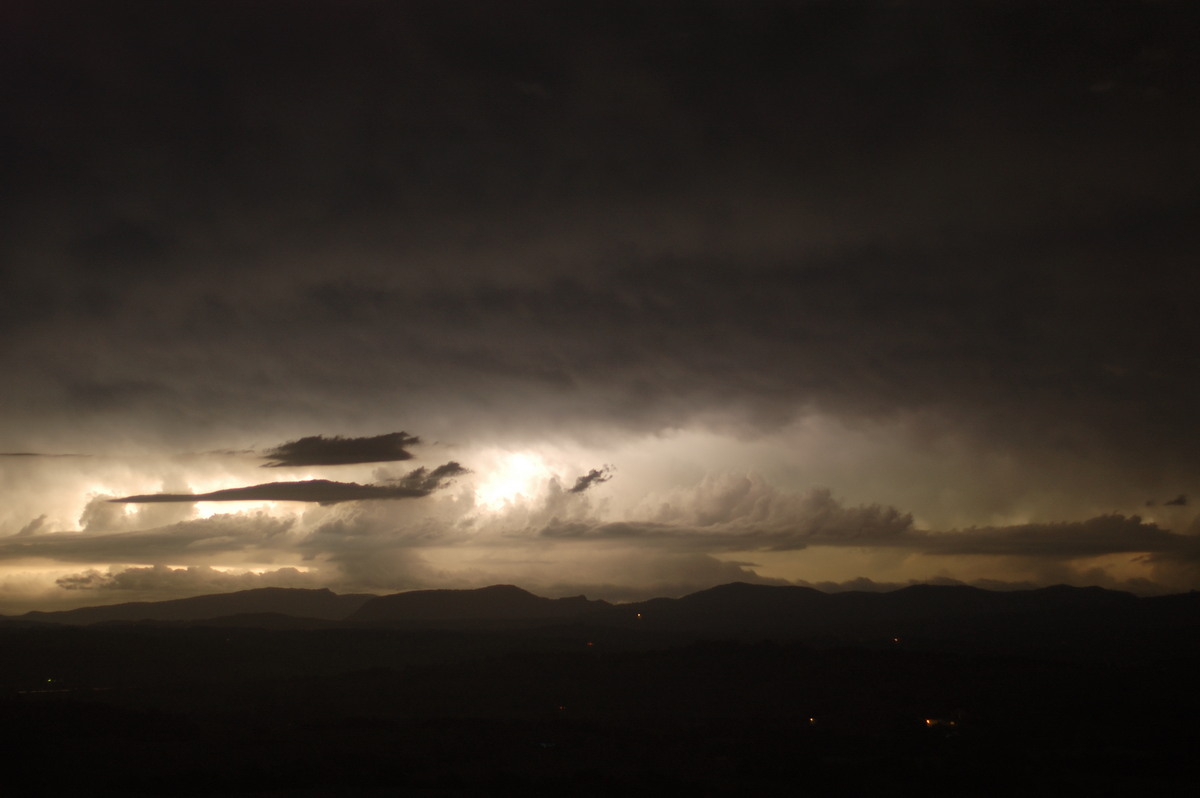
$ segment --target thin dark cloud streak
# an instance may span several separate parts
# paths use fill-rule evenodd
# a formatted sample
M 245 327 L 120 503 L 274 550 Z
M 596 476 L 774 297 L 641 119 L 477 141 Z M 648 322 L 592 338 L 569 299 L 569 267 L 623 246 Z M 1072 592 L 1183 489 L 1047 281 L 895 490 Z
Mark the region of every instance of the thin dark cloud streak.
M 369 437 L 325 437 L 320 435 L 304 437 L 269 449 L 263 458 L 271 460 L 262 467 L 278 468 L 316 466 L 332 466 L 409 460 L 414 456 L 407 448 L 420 444 L 420 439 L 401 431 Z
M 319 479 L 299 481 L 283 481 L 195 494 L 164 493 L 135 495 L 111 499 L 110 503 L 177 503 L 267 501 L 308 502 L 329 505 L 352 501 L 405 499 L 425 497 L 444 486 L 451 478 L 467 472 L 459 464 L 451 462 L 431 470 L 419 468 L 390 484 L 365 484 L 341 482 Z
M 585 423 L 651 431 L 724 412 L 766 432 L 810 409 L 858 420 L 926 410 L 987 444 L 1036 447 L 1053 438 L 1121 460 L 1191 462 L 1181 435 L 1200 394 L 1190 359 L 1200 341 L 1187 277 L 1197 249 L 1194 219 L 1195 64 L 1176 24 L 1182 4 L 1121 3 L 1063 18 L 1053 9 L 921 5 L 898 16 L 888 3 L 860 3 L 833 15 L 821 4 L 647 4 L 601 29 L 602 3 L 409 12 L 350 1 L 335 21 L 298 10 L 281 30 L 271 6 L 238 10 L 239 27 L 227 31 L 210 3 L 148 9 L 136 26 L 86 6 L 79 32 L 61 29 L 53 14 L 29 14 L 30 31 L 2 56 L 33 82 L 12 97 L 13 192 L 32 219 L 16 218 L 6 239 L 29 257 L 68 266 L 0 275 L 0 315 L 29 333 L 33 354 L 4 371 L 46 380 L 41 393 L 0 398 L 11 417 L 62 417 L 80 410 L 175 428 L 174 407 L 199 418 L 270 416 L 288 401 L 305 408 L 359 399 L 362 409 L 400 397 L 408 417 L 447 410 L 452 422 L 574 429 Z M 108 33 L 124 67 L 87 60 L 91 29 Z M 240 41 L 277 42 L 306 58 L 256 59 Z M 196 37 L 188 47 L 162 48 L 182 18 Z M 668 219 L 684 219 L 682 239 L 655 245 Z M 270 362 L 278 391 L 247 390 Z M 129 356 L 101 369 L 102 343 Z M 446 246 L 464 227 L 472 231 L 464 251 Z M 148 173 L 143 153 L 155 151 L 164 163 Z M 220 378 L 201 365 L 222 361 Z
M 90 454 L 74 453 L 53 453 L 31 452 L 0 452 L 0 457 L 25 458 L 83 458 L 94 457 Z
M 108 500 L 113 503 L 182 503 L 250 501 L 279 501 L 314 502 L 324 505 L 356 500 L 413 498 L 427 495 L 428 491 L 408 487 L 372 485 L 338 482 L 320 479 L 292 482 L 277 482 L 237 488 L 223 489 L 201 494 L 180 494 L 166 493 L 134 495 Z

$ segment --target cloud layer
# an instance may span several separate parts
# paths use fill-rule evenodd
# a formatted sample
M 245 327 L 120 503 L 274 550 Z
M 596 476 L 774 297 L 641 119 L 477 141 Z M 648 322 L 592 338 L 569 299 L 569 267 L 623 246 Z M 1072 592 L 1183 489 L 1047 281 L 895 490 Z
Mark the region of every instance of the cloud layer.
M 476 502 L 471 474 L 451 462 L 435 469 L 415 468 L 390 486 L 312 480 L 200 494 L 151 494 L 150 504 L 180 501 L 304 501 L 317 504 L 309 510 L 275 505 L 162 524 L 125 515 L 113 501 L 98 496 L 87 506 L 83 531 L 53 530 L 38 522 L 0 541 L 0 563 L 56 563 L 61 568 L 52 576 L 64 602 L 95 594 L 104 600 L 185 595 L 198 591 L 261 585 L 330 586 L 341 591 L 391 592 L 412 587 L 465 587 L 514 582 L 555 594 L 590 593 L 613 600 L 678 594 L 729 581 L 821 584 L 830 589 L 874 589 L 920 581 L 969 581 L 986 586 L 1029 585 L 1051 578 L 1156 593 L 1187 586 L 1200 565 L 1197 537 L 1173 532 L 1135 516 L 1106 515 L 1075 522 L 1031 523 L 937 531 L 920 528 L 909 514 L 890 506 L 848 504 L 824 488 L 794 493 L 756 475 L 728 472 L 617 507 L 599 468 L 574 481 L 592 479 L 580 492 L 551 477 L 536 492 L 493 509 Z M 891 578 L 848 580 L 779 577 L 778 563 L 847 557 L 850 562 L 875 563 L 875 572 Z M 953 580 L 941 566 L 948 563 L 963 576 Z M 373 501 L 380 498 L 407 498 L 405 502 Z M 878 570 L 882 561 L 893 562 L 891 570 Z M 924 571 L 923 580 L 904 575 Z

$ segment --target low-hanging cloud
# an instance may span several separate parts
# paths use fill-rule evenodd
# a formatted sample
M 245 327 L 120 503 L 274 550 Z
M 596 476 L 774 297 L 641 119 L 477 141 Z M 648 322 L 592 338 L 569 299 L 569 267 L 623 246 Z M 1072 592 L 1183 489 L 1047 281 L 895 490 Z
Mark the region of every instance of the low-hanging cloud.
M 1137 516 L 1111 514 L 1074 522 L 1034 523 L 996 527 L 975 528 L 949 532 L 914 535 L 909 543 L 927 553 L 946 555 L 973 555 L 1016 556 L 1063 559 L 1094 557 L 1113 554 L 1153 552 L 1172 552 L 1187 548 L 1189 541 L 1187 537 L 1164 529 Z
M 285 567 L 268 571 L 229 572 L 206 566 L 193 566 L 174 568 L 162 565 L 140 567 L 92 569 L 65 575 L 55 580 L 56 585 L 64 590 L 79 591 L 96 591 L 162 593 L 189 593 L 220 592 L 269 587 L 315 588 L 324 586 L 318 574 L 291 567 Z
M 847 506 L 826 489 L 814 489 L 803 495 L 781 490 L 755 475 L 728 474 L 705 479 L 695 486 L 645 504 L 627 519 L 614 521 L 585 517 L 552 517 L 536 531 L 539 536 L 558 541 L 623 541 L 687 551 L 794 551 L 814 546 L 904 550 L 925 555 L 1017 557 L 1051 560 L 1068 560 L 1137 553 L 1176 554 L 1193 550 L 1190 536 L 1178 534 L 1136 516 L 1109 514 L 1071 522 L 1045 522 L 937 531 L 917 528 L 912 515 L 882 504 Z
M 80 533 L 48 533 L 0 539 L 0 561 L 33 558 L 62 562 L 154 564 L 168 562 L 201 562 L 254 552 L 286 553 L 291 546 L 285 536 L 296 524 L 295 518 L 280 518 L 258 512 L 215 516 L 138 531 L 94 534 Z
M 421 443 L 419 438 L 401 431 L 369 437 L 309 436 L 282 444 L 267 451 L 263 458 L 270 460 L 263 466 L 272 468 L 345 465 L 368 463 L 402 461 L 414 458 L 407 448 Z
M 911 517 L 890 508 L 847 508 L 839 519 L 824 518 L 820 525 L 805 525 L 800 518 L 791 529 L 736 523 L 707 527 L 632 521 L 594 523 L 553 521 L 538 532 L 542 537 L 563 541 L 626 541 L 691 550 L 730 551 L 793 551 L 815 546 L 876 549 L 897 548 L 930 555 L 1019 557 L 1061 559 L 1080 559 L 1115 554 L 1188 552 L 1189 539 L 1133 517 L 1103 516 L 1079 522 L 1031 524 L 947 532 L 929 532 L 911 528 Z

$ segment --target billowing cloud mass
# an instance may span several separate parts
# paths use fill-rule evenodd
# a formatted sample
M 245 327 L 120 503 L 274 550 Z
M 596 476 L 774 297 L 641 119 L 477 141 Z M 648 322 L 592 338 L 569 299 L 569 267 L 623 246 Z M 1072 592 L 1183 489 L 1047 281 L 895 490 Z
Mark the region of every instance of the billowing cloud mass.
M 335 586 L 343 591 L 394 590 L 398 585 L 463 587 L 481 583 L 518 581 L 544 590 L 570 593 L 566 586 L 589 586 L 612 598 L 633 598 L 698 589 L 722 581 L 839 585 L 840 580 L 784 579 L 763 570 L 768 560 L 816 551 L 889 552 L 901 562 L 1002 561 L 1007 572 L 1020 573 L 1019 562 L 1041 573 L 1088 573 L 1088 563 L 1111 555 L 1130 555 L 1161 576 L 1194 571 L 1200 552 L 1193 537 L 1172 532 L 1134 516 L 1108 515 L 1077 522 L 1042 523 L 936 531 L 918 528 L 910 514 L 881 505 L 848 505 L 822 488 L 799 493 L 780 489 L 754 474 L 727 473 L 616 510 L 607 498 L 563 488 L 555 477 L 498 510 L 480 507 L 469 484 L 433 493 L 450 476 L 473 478 L 454 462 L 432 470 L 416 469 L 391 488 L 340 483 L 276 483 L 278 491 L 267 495 L 236 489 L 224 493 L 232 500 L 289 500 L 293 488 L 313 502 L 333 491 L 336 498 L 310 511 L 244 510 L 147 528 L 129 528 L 125 515 L 97 512 L 113 502 L 95 498 L 84 514 L 86 532 L 41 531 L 40 525 L 0 540 L 0 562 L 44 561 L 89 564 L 85 570 L 69 570 L 54 577 L 56 586 L 75 595 L 93 590 L 110 595 L 144 595 L 268 584 Z M 1112 586 L 1162 591 L 1161 583 L 1106 576 L 1092 575 Z M 371 501 L 401 495 L 415 501 L 396 503 Z M 188 501 L 211 500 L 206 494 L 183 494 Z M 1005 580 L 975 578 L 976 583 L 998 585 Z M 914 581 L 897 573 L 892 585 Z M 925 578 L 946 581 L 935 572 Z M 859 584 L 875 590 L 869 578 Z
M 0 196 L 0 611 L 134 590 L 172 594 L 270 578 L 374 591 L 507 582 L 608 598 L 674 591 L 734 578 L 825 585 L 898 585 L 938 579 L 983 584 L 1100 584 L 1154 592 L 1199 588 L 1196 434 L 1200 237 L 1195 176 L 1200 170 L 1200 73 L 1184 0 L 1124 0 L 1065 12 L 1051 4 L 712 2 L 603 3 L 338 3 L 338 13 L 218 0 L 124 7 L 64 0 L 4 14 L 4 172 Z
M 310 436 L 282 444 L 267 451 L 264 457 L 270 460 L 264 467 L 293 467 L 341 465 L 408 460 L 414 456 L 406 449 L 419 443 L 419 438 L 400 432 L 381 435 L 355 438 Z

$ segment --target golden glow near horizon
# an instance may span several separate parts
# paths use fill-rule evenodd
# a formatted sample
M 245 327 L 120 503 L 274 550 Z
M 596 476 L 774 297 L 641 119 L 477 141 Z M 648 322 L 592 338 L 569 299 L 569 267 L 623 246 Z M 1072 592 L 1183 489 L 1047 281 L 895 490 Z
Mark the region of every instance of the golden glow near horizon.
M 271 515 L 279 514 L 281 503 L 276 501 L 262 500 L 252 501 L 202 501 L 194 503 L 194 514 L 196 519 L 203 519 L 221 515 L 235 515 L 256 512 L 264 512 Z
M 1185 590 L 1191 583 L 1138 552 L 1074 550 L 1051 559 L 1021 548 L 1031 532 L 1020 525 L 1007 530 L 991 507 L 980 529 L 906 521 L 884 501 L 876 511 L 874 497 L 892 492 L 901 500 L 907 487 L 861 476 L 866 488 L 818 462 L 837 436 L 812 420 L 778 432 L 769 451 L 763 438 L 739 438 L 704 429 L 679 429 L 663 435 L 615 437 L 592 445 L 561 439 L 468 442 L 409 461 L 265 470 L 255 458 L 214 453 L 183 460 L 175 456 L 96 460 L 8 459 L 0 467 L 18 489 L 0 513 L 4 560 L 0 564 L 0 613 L 32 608 L 238 589 L 262 585 L 328 587 L 344 592 L 385 592 L 415 587 L 515 584 L 549 595 L 586 593 L 593 597 L 623 599 L 680 594 L 725 582 L 765 580 L 836 586 L 857 581 L 894 585 L 942 579 L 1125 586 L 1138 579 Z M 197 495 L 272 482 L 293 483 L 316 479 L 363 484 L 394 484 L 418 468 L 432 469 L 451 458 L 468 470 L 428 496 L 381 502 L 201 501 L 110 504 L 114 497 L 162 493 Z M 1117 525 L 1145 532 L 1148 544 L 1171 545 L 1177 534 L 1126 522 L 1087 522 L 1093 511 L 1086 505 L 1048 512 L 1033 501 L 1008 505 L 1003 521 L 1015 518 L 1066 545 Z M 976 537 L 1014 549 L 1002 557 L 969 548 Z M 917 492 L 911 501 L 924 517 L 937 517 L 938 502 Z M 1189 507 L 1163 504 L 1160 514 L 1186 524 Z M 937 546 L 949 536 L 959 539 L 963 553 L 945 553 Z M 1038 520 L 1057 517 L 1080 519 L 1061 529 Z M 866 447 L 858 460 L 876 463 L 878 451 Z M 606 479 L 587 482 L 588 475 L 603 468 Z M 881 435 L 883 454 L 893 449 Z

